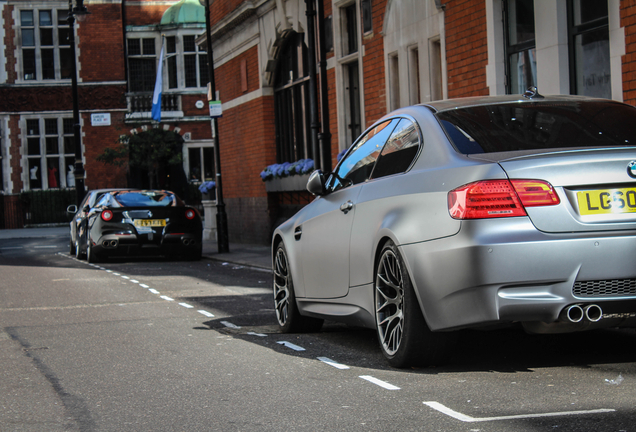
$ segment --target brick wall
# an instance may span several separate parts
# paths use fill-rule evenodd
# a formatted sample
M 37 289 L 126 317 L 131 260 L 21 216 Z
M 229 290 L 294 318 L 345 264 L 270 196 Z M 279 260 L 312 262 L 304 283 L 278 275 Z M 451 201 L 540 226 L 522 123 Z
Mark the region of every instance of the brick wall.
M 79 55 L 80 74 L 83 82 L 125 80 L 124 52 L 123 39 L 121 4 L 94 4 L 89 6 L 91 14 L 87 21 L 80 23 L 78 27 L 78 37 L 81 49 Z
M 623 96 L 624 102 L 634 105 L 636 105 L 636 4 L 633 2 L 621 2 L 621 18 L 620 26 L 624 27 L 625 35 L 626 53 L 622 59 L 623 91 Z
M 448 97 L 453 98 L 468 96 L 488 95 L 489 91 L 486 82 L 486 66 L 488 62 L 487 41 L 487 31 L 485 1 L 481 0 L 446 0 L 445 7 L 446 59 L 447 63 Z
M 384 63 L 384 39 L 381 33 L 384 23 L 384 17 L 386 9 L 386 0 L 382 1 L 376 1 L 372 3 L 372 14 L 373 32 L 362 39 L 362 42 L 365 47 L 365 54 L 362 61 L 364 85 L 364 97 L 366 125 L 363 125 L 362 130 L 364 130 L 381 117 L 387 113 L 386 96 L 385 70 Z
M 127 3 L 126 12 L 126 23 L 129 25 L 154 25 L 160 23 L 164 13 L 171 5 L 170 4 L 164 5 L 156 5 L 150 0 L 144 0 L 149 4 L 136 5 L 132 6 Z
M 212 0 L 210 0 L 210 7 L 211 25 L 213 26 L 229 14 L 230 14 L 242 4 L 245 0 L 215 0 L 212 4 Z
M 9 5 L 3 7 L 3 14 L 2 18 L 4 23 L 5 34 L 4 41 L 5 50 L 4 50 L 6 61 L 5 67 L 7 74 L 7 84 L 14 84 L 17 78 L 15 64 L 16 61 L 15 56 L 15 48 L 14 39 L 15 33 L 12 27 L 13 25 L 13 13 L 14 7 Z

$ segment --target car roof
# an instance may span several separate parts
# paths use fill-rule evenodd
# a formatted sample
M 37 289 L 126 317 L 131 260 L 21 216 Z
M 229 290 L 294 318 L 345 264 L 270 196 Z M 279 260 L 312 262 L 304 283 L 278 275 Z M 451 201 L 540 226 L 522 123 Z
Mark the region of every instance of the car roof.
M 606 102 L 619 103 L 616 101 L 582 96 L 568 95 L 551 95 L 543 96 L 537 94 L 533 96 L 515 95 L 489 96 L 483 96 L 448 99 L 420 104 L 429 108 L 435 112 L 439 112 L 470 107 L 498 104 L 509 104 L 547 102 L 547 103 L 554 102 L 590 102 L 594 101 L 599 102 Z

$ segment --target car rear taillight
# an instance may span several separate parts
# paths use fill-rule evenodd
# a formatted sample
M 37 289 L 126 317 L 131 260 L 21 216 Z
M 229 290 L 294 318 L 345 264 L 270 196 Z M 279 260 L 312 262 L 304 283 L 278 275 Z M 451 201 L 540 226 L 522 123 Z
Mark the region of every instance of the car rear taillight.
M 190 209 L 187 209 L 185 213 L 186 218 L 189 220 L 190 220 L 194 219 L 196 214 L 194 210 Z
M 523 216 L 527 215 L 524 207 L 558 205 L 560 201 L 552 186 L 547 182 L 539 180 L 488 180 L 471 183 L 460 187 L 448 193 L 448 204 L 450 215 L 455 219 L 474 219 Z
M 109 210 L 103 210 L 101 214 L 101 217 L 104 221 L 108 222 L 109 221 L 113 218 L 113 212 Z

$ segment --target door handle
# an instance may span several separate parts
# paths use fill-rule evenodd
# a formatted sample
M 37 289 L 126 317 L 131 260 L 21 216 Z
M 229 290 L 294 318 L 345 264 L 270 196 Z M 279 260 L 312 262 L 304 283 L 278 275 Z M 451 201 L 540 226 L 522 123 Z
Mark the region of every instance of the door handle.
M 302 230 L 301 226 L 298 226 L 295 228 L 294 235 L 296 241 L 300 240 L 300 239 L 302 235 Z
M 340 206 L 340 210 L 346 214 L 353 208 L 353 202 L 350 200 L 347 201 Z

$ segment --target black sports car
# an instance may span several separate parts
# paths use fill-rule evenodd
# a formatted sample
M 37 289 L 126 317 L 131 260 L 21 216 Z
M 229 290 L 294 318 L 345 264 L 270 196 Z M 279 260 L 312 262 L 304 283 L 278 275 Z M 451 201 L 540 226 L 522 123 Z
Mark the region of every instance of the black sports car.
M 126 190 L 102 190 L 89 192 L 83 203 L 84 207 L 78 210 L 71 224 L 71 253 L 75 252 L 78 258 L 85 258 L 91 263 L 100 261 L 109 256 L 120 256 L 162 254 L 171 257 L 182 257 L 193 260 L 201 259 L 202 248 L 202 221 L 197 209 L 186 205 L 175 193 L 164 190 Z M 94 206 L 88 203 L 91 199 L 92 194 L 98 195 Z M 75 238 L 72 237 L 75 226 Z

